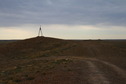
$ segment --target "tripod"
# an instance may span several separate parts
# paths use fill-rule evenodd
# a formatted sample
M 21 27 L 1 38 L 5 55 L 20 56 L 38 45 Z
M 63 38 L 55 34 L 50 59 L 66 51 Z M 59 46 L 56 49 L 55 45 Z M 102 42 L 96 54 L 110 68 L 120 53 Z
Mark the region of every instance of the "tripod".
M 42 31 L 41 26 L 40 26 L 38 34 L 38 38 L 39 36 L 43 36 L 43 35 Z

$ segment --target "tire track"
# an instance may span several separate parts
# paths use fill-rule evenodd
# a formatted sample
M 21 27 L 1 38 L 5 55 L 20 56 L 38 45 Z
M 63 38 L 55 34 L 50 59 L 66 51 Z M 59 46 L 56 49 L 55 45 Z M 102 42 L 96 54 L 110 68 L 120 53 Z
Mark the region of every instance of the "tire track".
M 126 79 L 126 71 L 125 71 L 117 66 L 108 62 L 97 59 L 93 58 L 88 58 L 86 59 L 92 61 L 96 62 L 94 61 L 99 62 L 106 65 L 107 66 L 113 69 L 113 71 L 117 72 L 118 74 L 119 75 L 124 78 Z
M 125 79 L 126 79 L 126 72 L 122 69 L 115 65 L 105 61 L 97 60 L 100 62 L 108 66 L 114 70 L 116 73 L 117 71 L 117 74 Z
M 90 61 L 86 61 L 87 65 L 88 63 L 89 71 L 89 82 L 92 84 L 110 84 L 110 83 L 106 77 L 105 77 L 103 72 L 99 70 L 95 64 Z

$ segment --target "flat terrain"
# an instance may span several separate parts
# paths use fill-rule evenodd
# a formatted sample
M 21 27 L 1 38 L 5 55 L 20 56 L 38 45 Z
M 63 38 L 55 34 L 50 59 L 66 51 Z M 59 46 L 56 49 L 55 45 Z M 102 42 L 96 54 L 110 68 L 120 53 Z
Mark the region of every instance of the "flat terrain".
M 37 38 L 32 38 L 24 40 L 11 42 L 4 44 L 6 43 L 1 43 L 0 46 L 0 84 L 126 84 L 126 41 L 124 40 L 93 40 L 85 40 L 75 41 L 58 39 L 46 37 L 35 37 Z

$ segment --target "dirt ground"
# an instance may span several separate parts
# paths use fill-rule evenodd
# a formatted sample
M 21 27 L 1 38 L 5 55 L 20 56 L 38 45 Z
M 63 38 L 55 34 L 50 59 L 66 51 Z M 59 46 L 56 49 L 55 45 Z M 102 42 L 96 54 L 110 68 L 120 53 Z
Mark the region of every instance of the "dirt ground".
M 23 41 L 19 41 L 6 44 L 0 46 L 0 84 L 126 84 L 126 60 L 125 62 L 126 56 L 126 41 L 119 41 L 92 40 L 88 40 L 74 41 L 49 38 L 40 38 L 36 37 L 38 38 L 27 39 Z

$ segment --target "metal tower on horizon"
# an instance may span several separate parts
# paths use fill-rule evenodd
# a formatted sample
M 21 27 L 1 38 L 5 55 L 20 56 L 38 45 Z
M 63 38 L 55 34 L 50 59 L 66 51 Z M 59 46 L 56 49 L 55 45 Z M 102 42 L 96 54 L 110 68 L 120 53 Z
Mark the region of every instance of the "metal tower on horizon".
M 38 38 L 40 36 L 43 36 L 41 25 L 40 26 L 38 34 Z

